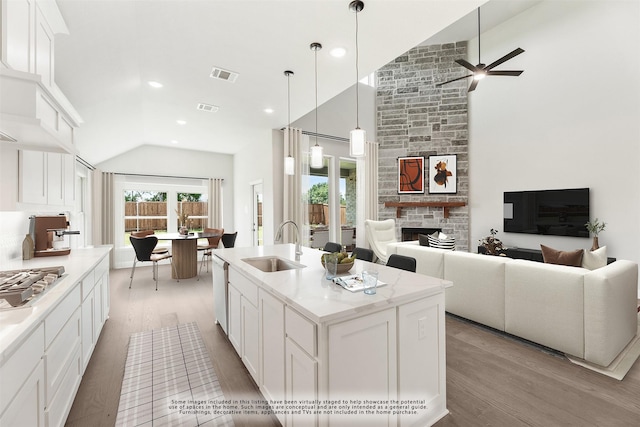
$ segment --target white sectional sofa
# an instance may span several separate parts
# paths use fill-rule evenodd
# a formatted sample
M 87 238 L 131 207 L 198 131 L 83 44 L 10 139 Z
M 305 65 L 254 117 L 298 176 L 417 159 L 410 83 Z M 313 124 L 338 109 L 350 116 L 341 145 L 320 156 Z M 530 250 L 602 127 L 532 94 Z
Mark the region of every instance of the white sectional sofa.
M 390 243 L 386 251 L 417 258 L 417 272 L 453 281 L 453 286 L 446 290 L 446 311 L 602 366 L 608 366 L 633 338 L 637 332 L 638 265 L 632 261 L 620 260 L 595 270 L 457 251 L 450 251 L 422 246 L 417 241 Z

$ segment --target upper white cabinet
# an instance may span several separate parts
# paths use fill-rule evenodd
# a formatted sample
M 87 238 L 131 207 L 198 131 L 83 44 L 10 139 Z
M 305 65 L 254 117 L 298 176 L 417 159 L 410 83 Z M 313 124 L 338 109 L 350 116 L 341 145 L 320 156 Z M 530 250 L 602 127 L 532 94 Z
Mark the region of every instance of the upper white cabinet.
M 54 34 L 68 34 L 68 30 L 55 1 L 17 0 L 3 0 L 0 4 L 0 16 L 3 32 L 0 38 L 1 59 L 5 67 L 0 67 L 0 116 L 0 130 L 17 141 L 21 149 L 33 149 L 73 153 L 73 130 L 82 122 L 81 118 L 55 83 Z
M 75 159 L 73 155 L 58 153 L 25 150 L 21 150 L 19 154 L 19 194 L 21 203 L 61 206 L 73 206 L 75 199 Z

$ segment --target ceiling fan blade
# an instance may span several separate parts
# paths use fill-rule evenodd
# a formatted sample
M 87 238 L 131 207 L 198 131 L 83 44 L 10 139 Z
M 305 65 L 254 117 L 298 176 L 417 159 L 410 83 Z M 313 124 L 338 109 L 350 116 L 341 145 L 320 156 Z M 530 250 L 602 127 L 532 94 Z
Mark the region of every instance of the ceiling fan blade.
M 487 72 L 488 71 L 495 67 L 524 52 L 524 50 L 520 48 L 517 48 L 511 52 L 501 58 L 490 64 L 484 68 Z
M 446 84 L 460 80 L 468 78 L 473 76 L 473 74 L 464 76 L 454 79 L 441 83 L 436 84 L 437 87 Z
M 523 73 L 523 69 L 518 71 L 488 71 L 486 74 L 489 76 L 518 76 Z
M 473 72 L 476 72 L 482 70 L 467 61 L 463 59 L 458 59 L 454 61 L 459 64 Z
M 473 80 L 468 90 L 468 92 L 474 91 L 476 88 L 479 82 L 479 80 Z

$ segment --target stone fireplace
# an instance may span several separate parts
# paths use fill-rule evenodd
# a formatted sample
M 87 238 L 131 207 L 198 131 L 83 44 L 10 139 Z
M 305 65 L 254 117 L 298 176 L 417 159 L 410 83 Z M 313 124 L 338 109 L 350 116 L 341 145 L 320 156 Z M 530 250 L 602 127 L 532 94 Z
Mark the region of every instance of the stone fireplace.
M 440 228 L 429 228 L 407 227 L 401 227 L 401 232 L 400 236 L 402 241 L 413 241 L 418 240 L 418 235 L 421 234 L 427 235 L 436 232 L 440 232 L 443 230 Z

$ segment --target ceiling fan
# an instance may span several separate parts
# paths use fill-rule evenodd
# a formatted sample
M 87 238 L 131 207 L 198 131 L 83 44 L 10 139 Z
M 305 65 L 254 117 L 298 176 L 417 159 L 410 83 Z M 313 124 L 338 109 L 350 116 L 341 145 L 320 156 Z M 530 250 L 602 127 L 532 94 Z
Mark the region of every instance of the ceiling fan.
M 480 8 L 478 8 L 478 58 L 479 62 L 476 66 L 463 59 L 457 59 L 455 62 L 471 71 L 472 74 L 457 78 L 441 83 L 436 84 L 438 87 L 446 84 L 471 77 L 473 77 L 473 81 L 469 87 L 468 92 L 475 90 L 480 80 L 487 76 L 519 76 L 524 70 L 512 71 L 503 71 L 493 70 L 493 68 L 524 52 L 524 50 L 520 48 L 516 49 L 504 56 L 488 65 L 486 65 L 481 62 L 480 49 Z

